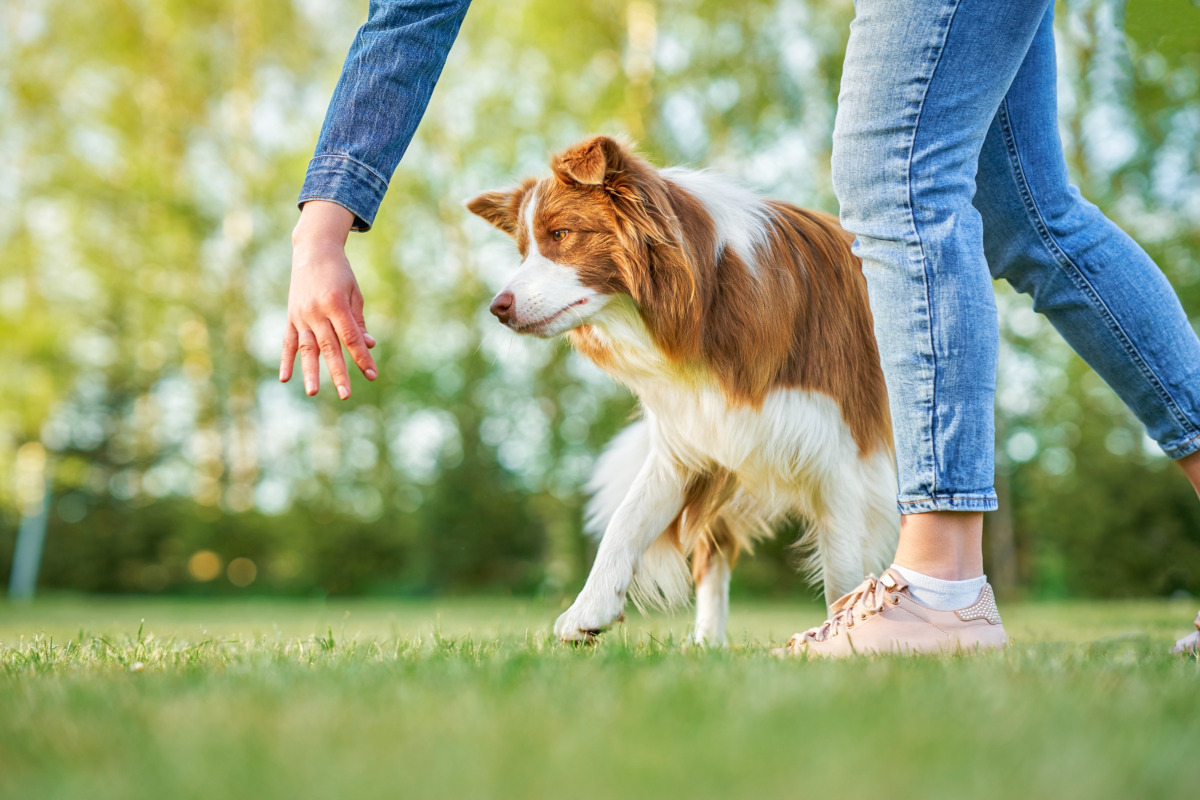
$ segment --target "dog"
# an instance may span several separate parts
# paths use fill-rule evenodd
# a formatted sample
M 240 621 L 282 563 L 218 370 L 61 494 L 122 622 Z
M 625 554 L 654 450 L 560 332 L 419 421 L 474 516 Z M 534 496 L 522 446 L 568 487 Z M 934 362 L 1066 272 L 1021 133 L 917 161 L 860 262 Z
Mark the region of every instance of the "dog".
M 788 518 L 807 521 L 801 540 L 810 579 L 821 581 L 829 604 L 886 564 L 898 538 L 895 465 L 887 400 L 860 261 L 851 253 L 851 238 L 832 216 L 757 196 L 726 176 L 678 168 L 656 169 L 622 140 L 597 135 L 552 158 L 550 177 L 526 180 L 514 189 L 487 192 L 467 202 L 468 209 L 514 239 L 524 262 L 489 307 L 502 324 L 520 334 L 549 338 L 565 334 L 574 348 L 635 393 L 643 415 L 620 433 L 600 455 L 590 484 L 585 528 L 600 538 L 594 565 L 576 601 L 558 618 L 553 631 L 563 641 L 588 642 L 623 617 L 627 598 L 641 609 L 686 605 L 695 582 L 695 643 L 717 645 L 725 643 L 730 575 L 737 558 Z

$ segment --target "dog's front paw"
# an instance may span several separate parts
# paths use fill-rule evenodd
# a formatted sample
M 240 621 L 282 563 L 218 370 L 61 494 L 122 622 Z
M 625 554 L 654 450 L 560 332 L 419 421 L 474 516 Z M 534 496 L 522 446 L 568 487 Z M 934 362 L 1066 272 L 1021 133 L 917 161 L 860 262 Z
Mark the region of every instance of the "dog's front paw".
M 554 631 L 557 638 L 563 642 L 590 643 L 605 629 L 615 622 L 624 621 L 623 606 L 623 598 L 614 594 L 610 603 L 603 598 L 581 594 L 567 611 L 562 614 L 555 623 Z

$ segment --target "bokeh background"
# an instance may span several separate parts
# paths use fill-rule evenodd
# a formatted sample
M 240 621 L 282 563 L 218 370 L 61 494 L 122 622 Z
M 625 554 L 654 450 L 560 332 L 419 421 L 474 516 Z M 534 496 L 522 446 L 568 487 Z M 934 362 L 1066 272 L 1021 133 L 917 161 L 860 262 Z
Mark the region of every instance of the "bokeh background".
M 486 303 L 518 260 L 508 241 L 462 209 L 463 199 L 545 170 L 548 155 L 591 132 L 628 133 L 658 163 L 718 167 L 768 194 L 834 211 L 827 164 L 842 54 L 853 9 L 849 0 L 480 1 L 471 10 L 419 133 L 398 170 L 372 233 L 352 235 L 348 251 L 361 283 L 381 370 L 377 384 L 357 378 L 348 403 L 277 382 L 297 192 L 340 66 L 367 4 L 315 0 L 6 0 L 0 10 L 0 578 L 10 575 L 18 529 L 46 529 L 38 591 L 206 595 L 485 594 L 558 595 L 577 589 L 591 556 L 580 530 L 581 487 L 598 449 L 629 418 L 631 397 L 562 344 L 520 340 L 491 319 Z M 988 516 L 987 569 L 1001 592 L 1038 597 L 1200 594 L 1200 502 L 1113 394 L 1012 290 L 998 284 L 1003 340 L 997 427 L 997 484 L 1004 510 Z M 1162 264 L 1194 320 L 1200 310 L 1200 56 L 1178 21 L 1196 11 L 1191 0 L 1134 0 L 1131 7 L 1108 0 L 1070 0 L 1058 4 L 1061 128 L 1074 180 Z M 779 543 L 742 562 L 734 583 L 738 593 L 810 597 Z

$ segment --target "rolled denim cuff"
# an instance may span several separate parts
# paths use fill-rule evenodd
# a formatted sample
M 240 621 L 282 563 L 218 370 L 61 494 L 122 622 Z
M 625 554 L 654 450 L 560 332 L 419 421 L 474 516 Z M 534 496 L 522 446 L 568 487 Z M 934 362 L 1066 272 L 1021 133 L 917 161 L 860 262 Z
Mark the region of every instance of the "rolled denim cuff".
M 901 514 L 910 514 L 940 511 L 981 512 L 997 510 L 998 500 L 994 489 L 981 494 L 941 494 L 917 496 L 899 495 L 898 500 L 898 509 Z
M 1174 460 L 1179 460 L 1200 450 L 1200 434 L 1193 433 L 1189 433 L 1177 440 L 1160 445 L 1165 454 L 1170 458 Z
M 309 200 L 321 200 L 334 202 L 344 207 L 355 215 L 352 231 L 369 231 L 389 183 L 368 166 L 348 156 L 340 155 L 317 155 L 310 160 L 298 202 L 299 207 Z

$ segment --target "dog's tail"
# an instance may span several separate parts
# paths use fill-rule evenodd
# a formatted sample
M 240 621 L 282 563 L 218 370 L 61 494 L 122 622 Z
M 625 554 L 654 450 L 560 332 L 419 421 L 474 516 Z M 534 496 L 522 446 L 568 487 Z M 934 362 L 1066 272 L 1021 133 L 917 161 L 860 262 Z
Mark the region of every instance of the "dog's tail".
M 628 494 L 636 477 L 650 453 L 650 430 L 645 420 L 637 420 L 620 432 L 604 450 L 598 459 L 592 476 L 585 488 L 591 496 L 585 511 L 585 531 L 597 540 L 602 538 L 617 509 Z M 691 588 L 691 580 L 685 553 L 681 547 L 677 520 L 655 539 L 642 557 L 629 590 L 629 597 L 640 610 L 651 608 L 663 610 L 688 604 Z

